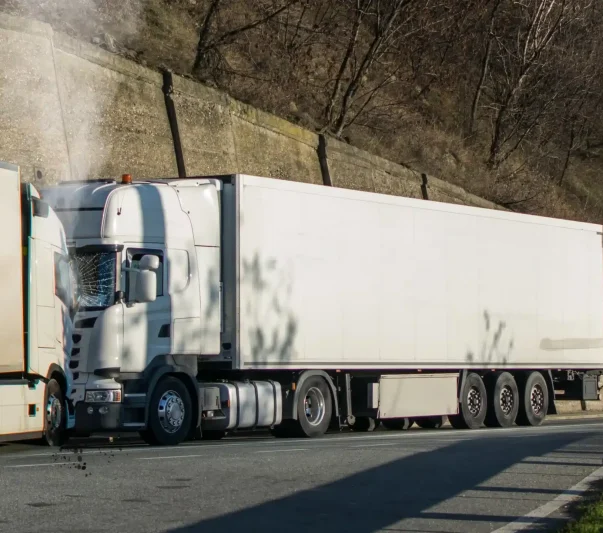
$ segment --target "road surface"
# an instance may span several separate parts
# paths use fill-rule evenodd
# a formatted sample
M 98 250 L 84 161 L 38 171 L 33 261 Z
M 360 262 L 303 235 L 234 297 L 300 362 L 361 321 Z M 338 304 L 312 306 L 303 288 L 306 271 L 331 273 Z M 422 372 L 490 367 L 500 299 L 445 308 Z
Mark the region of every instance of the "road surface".
M 503 430 L 456 431 L 451 429 L 328 436 L 317 440 L 257 438 L 233 439 L 215 443 L 189 443 L 173 448 L 151 448 L 140 445 L 94 447 L 57 453 L 45 448 L 5 447 L 0 455 L 0 530 L 20 532 L 144 532 L 197 533 L 262 531 L 363 533 L 387 531 L 430 532 L 470 532 L 519 531 L 553 530 L 561 525 L 560 499 L 579 494 L 584 485 L 578 484 L 589 475 L 603 476 L 603 422 L 579 422 Z

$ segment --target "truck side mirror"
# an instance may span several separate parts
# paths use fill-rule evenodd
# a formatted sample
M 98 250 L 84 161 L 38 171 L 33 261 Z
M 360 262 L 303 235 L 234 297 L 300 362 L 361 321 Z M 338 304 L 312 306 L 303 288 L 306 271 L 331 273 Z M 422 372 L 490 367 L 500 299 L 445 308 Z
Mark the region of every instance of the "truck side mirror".
M 160 265 L 159 257 L 155 255 L 147 254 L 140 259 L 138 268 L 142 271 L 147 270 L 152 270 L 154 271 L 158 269 Z
M 138 273 L 136 281 L 135 300 L 142 303 L 152 302 L 156 300 L 157 293 L 156 286 L 156 272 L 149 270 L 142 270 Z
M 141 303 L 152 302 L 156 300 L 157 294 L 157 273 L 154 271 L 159 268 L 160 264 L 159 257 L 155 255 L 147 254 L 140 259 L 138 267 L 138 274 L 136 280 L 135 300 Z
M 33 197 L 32 199 L 33 213 L 33 217 L 48 218 L 50 209 L 49 204 L 39 198 Z

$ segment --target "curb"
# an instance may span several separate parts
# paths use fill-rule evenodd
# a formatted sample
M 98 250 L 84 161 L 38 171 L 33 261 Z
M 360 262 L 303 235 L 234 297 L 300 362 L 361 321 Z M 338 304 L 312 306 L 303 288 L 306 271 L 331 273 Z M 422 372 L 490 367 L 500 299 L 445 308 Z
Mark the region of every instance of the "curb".
M 583 412 L 571 413 L 567 413 L 555 415 L 550 415 L 546 417 L 546 420 L 567 420 L 578 419 L 576 420 L 583 419 L 592 419 L 603 418 L 603 412 L 591 413 L 593 412 L 587 413 Z

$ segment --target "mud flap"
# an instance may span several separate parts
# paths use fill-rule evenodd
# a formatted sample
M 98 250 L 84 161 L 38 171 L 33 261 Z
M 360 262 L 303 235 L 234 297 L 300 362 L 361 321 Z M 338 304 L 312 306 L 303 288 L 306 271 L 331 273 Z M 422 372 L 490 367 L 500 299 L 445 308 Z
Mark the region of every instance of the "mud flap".
M 66 429 L 69 430 L 73 429 L 75 426 L 75 409 L 72 401 L 68 399 L 65 402 L 66 424 Z

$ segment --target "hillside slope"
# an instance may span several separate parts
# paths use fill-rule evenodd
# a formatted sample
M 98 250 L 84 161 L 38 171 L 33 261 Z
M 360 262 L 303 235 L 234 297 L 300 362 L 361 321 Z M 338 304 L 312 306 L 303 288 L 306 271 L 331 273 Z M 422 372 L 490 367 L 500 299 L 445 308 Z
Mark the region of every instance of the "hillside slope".
M 601 58 L 603 7 L 589 1 L 537 0 L 459 0 L 453 3 L 407 0 L 0 0 L 1 11 L 42 20 L 58 30 L 154 68 L 165 67 L 221 89 L 238 99 L 316 131 L 326 132 L 390 160 L 462 186 L 471 192 L 518 211 L 603 223 L 603 183 L 601 179 L 603 136 L 600 115 L 603 82 Z

